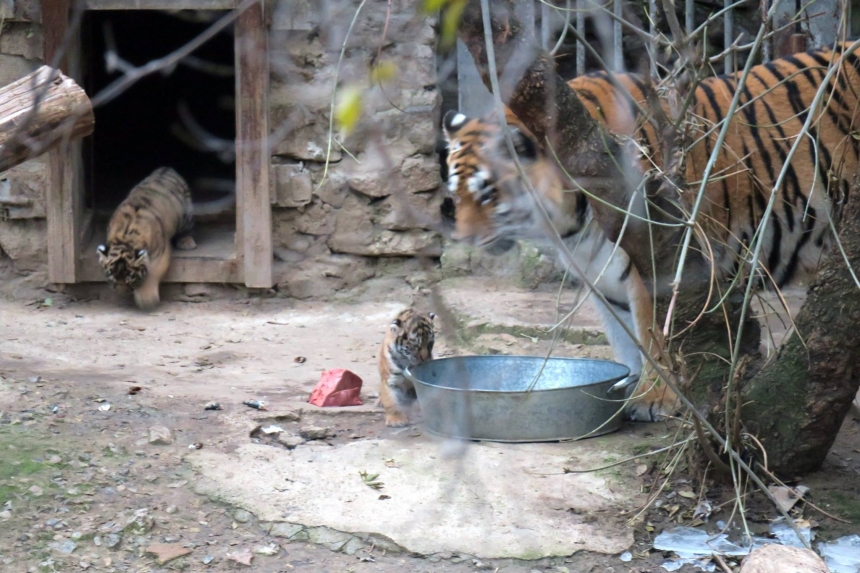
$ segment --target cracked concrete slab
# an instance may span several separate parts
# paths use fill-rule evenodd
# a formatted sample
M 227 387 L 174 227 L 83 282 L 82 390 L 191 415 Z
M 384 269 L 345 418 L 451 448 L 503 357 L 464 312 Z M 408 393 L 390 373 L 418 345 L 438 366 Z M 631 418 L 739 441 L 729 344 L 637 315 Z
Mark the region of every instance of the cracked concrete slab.
M 564 472 L 566 467 L 593 468 L 630 454 L 642 429 L 635 428 L 619 434 L 573 443 L 547 444 L 507 444 L 451 442 L 423 436 L 412 438 L 363 440 L 333 446 L 316 441 L 289 451 L 266 445 L 246 443 L 230 453 L 202 450 L 188 457 L 202 477 L 196 487 L 202 493 L 242 507 L 255 514 L 259 520 L 328 528 L 343 532 L 373 534 L 389 540 L 409 552 L 427 554 L 443 552 L 464 553 L 482 558 L 517 558 L 528 559 L 571 554 L 581 549 L 610 554 L 624 552 L 633 542 L 632 529 L 626 526 L 622 511 L 637 507 L 641 499 L 638 482 L 615 470 L 580 474 Z M 382 489 L 369 488 L 359 473 L 377 474 Z

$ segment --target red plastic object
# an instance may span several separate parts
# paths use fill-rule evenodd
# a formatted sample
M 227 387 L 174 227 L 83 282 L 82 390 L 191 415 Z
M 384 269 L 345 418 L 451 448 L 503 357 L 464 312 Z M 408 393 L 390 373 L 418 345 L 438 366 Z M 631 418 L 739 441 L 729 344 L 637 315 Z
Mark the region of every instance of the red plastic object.
M 308 403 L 322 407 L 350 406 L 361 405 L 360 394 L 362 383 L 362 379 L 351 371 L 344 369 L 333 369 L 324 372 L 311 394 Z

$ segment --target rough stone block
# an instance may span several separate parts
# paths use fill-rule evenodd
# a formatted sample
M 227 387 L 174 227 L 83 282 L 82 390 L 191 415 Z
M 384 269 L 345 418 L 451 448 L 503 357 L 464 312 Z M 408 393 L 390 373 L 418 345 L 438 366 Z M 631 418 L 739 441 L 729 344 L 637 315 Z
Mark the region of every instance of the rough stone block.
M 21 56 L 27 59 L 43 59 L 44 52 L 43 47 L 44 40 L 41 32 L 41 28 L 38 24 L 23 22 L 8 22 L 0 32 L 0 53 L 10 55 Z
M 420 229 L 429 230 L 438 228 L 441 223 L 441 213 L 440 209 L 442 201 L 442 193 L 423 193 L 417 194 L 401 191 L 390 196 L 378 204 L 378 225 L 386 229 L 394 231 L 403 231 L 413 229 Z
M 310 172 L 301 164 L 278 164 L 272 166 L 272 174 L 270 181 L 271 200 L 273 204 L 283 207 L 297 207 L 305 205 L 311 202 L 313 189 Z
M 357 234 L 348 233 L 336 234 L 329 238 L 328 244 L 333 252 L 354 254 L 373 257 L 386 256 L 421 256 L 438 257 L 442 254 L 441 239 L 438 233 L 431 231 L 416 231 L 398 232 L 375 229 L 370 238 Z
M 302 161 L 308 161 L 325 162 L 328 149 L 328 123 L 326 119 L 325 126 L 316 123 L 290 131 L 284 134 L 284 139 L 272 147 L 272 155 L 283 156 Z M 333 142 L 329 158 L 330 162 L 339 162 L 342 156 L 339 146 Z
M 45 192 L 47 167 L 45 155 L 31 160 L 17 166 L 0 175 L 0 214 L 4 218 L 15 219 L 38 218 L 44 218 L 46 214 Z M 9 202 L 4 203 L 3 199 L 9 199 Z
M 3 87 L 35 71 L 39 64 L 38 62 L 27 59 L 21 56 L 10 55 L 0 53 L 0 87 Z
M 36 219 L 32 220 L 14 220 L 0 221 L 0 251 L 5 252 L 15 263 L 16 269 L 23 271 L 40 270 L 47 261 L 47 222 L 43 219 Z

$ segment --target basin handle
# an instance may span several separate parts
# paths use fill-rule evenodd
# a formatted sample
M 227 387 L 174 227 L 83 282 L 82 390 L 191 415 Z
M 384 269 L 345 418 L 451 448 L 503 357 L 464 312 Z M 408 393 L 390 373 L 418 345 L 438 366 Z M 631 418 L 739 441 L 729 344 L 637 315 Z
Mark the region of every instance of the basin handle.
M 607 390 L 607 394 L 611 394 L 619 392 L 627 388 L 638 381 L 640 375 L 631 375 L 626 378 L 616 383 Z

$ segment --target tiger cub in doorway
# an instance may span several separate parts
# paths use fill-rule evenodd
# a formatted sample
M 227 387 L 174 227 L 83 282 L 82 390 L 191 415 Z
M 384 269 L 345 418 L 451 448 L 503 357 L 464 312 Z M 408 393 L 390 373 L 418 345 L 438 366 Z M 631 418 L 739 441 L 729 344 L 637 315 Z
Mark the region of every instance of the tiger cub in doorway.
M 432 352 L 435 339 L 434 334 L 434 313 L 423 313 L 410 308 L 400 312 L 390 324 L 379 352 L 379 368 L 381 381 L 378 404 L 382 405 L 385 411 L 385 425 L 391 427 L 401 427 L 409 424 L 409 412 L 416 398 L 415 390 L 413 384 L 405 378 L 403 372 L 409 367 L 419 365 L 432 359 Z
M 109 222 L 106 245 L 100 245 L 97 250 L 100 263 L 112 288 L 127 287 L 133 291 L 137 307 L 146 310 L 154 308 L 159 302 L 159 284 L 169 268 L 171 253 L 171 240 L 179 250 L 190 250 L 197 247 L 190 233 L 193 226 L 192 201 L 188 185 L 176 171 L 168 167 L 162 167 L 157 169 L 132 189 L 129 195 L 114 212 Z

